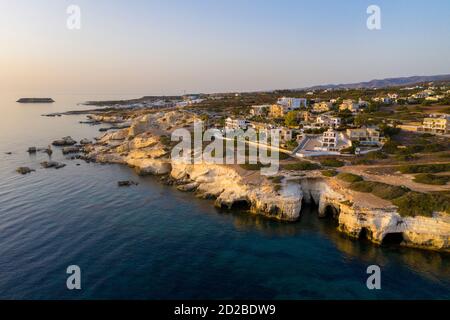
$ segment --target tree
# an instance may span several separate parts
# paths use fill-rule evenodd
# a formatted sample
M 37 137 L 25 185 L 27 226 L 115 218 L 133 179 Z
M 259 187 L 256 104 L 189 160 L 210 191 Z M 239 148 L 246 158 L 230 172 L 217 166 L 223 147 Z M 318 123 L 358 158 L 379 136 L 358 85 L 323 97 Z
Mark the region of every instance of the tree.
M 285 125 L 289 127 L 296 126 L 298 125 L 298 111 L 290 111 L 285 117 Z

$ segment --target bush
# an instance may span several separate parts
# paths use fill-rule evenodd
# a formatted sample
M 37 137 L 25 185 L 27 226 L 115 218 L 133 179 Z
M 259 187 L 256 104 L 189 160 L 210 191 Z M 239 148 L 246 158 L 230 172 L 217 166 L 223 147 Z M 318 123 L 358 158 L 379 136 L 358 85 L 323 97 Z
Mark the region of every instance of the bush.
M 386 159 L 389 157 L 386 154 L 381 151 L 374 151 L 376 152 L 371 152 L 367 154 L 364 158 L 368 160 L 377 160 Z
M 431 217 L 434 211 L 444 211 L 450 214 L 450 199 L 444 196 L 436 194 L 427 194 L 416 192 L 409 192 L 402 196 L 393 200 L 392 203 L 398 207 L 398 211 L 401 216 L 426 216 Z
M 261 169 L 262 168 L 266 166 L 260 163 L 256 164 L 251 164 L 245 163 L 247 164 L 241 164 L 240 167 L 246 170 L 252 171 L 256 171 Z
M 431 174 L 425 173 L 415 175 L 414 182 L 425 184 L 434 185 L 445 185 L 450 181 L 450 177 L 448 176 L 439 176 Z
M 402 186 L 396 186 L 378 182 L 372 181 L 360 181 L 351 184 L 350 188 L 355 191 L 369 193 L 371 193 L 378 197 L 386 200 L 390 200 L 395 199 L 402 196 L 411 190 L 407 188 Z
M 382 150 L 387 153 L 389 154 L 393 154 L 398 152 L 398 148 L 399 144 L 393 141 L 389 140 L 389 141 L 385 143 Z
M 400 172 L 404 174 L 421 173 L 433 173 L 446 172 L 450 171 L 450 163 L 444 163 L 446 164 L 441 164 L 409 165 L 401 166 L 399 169 Z
M 277 192 L 281 191 L 282 187 L 283 186 L 276 184 L 278 185 L 274 185 L 274 190 Z
M 321 172 L 323 176 L 328 177 L 333 177 L 339 174 L 338 173 L 336 170 L 335 170 L 325 170 Z
M 345 163 L 339 160 L 335 159 L 325 159 L 320 162 L 322 166 L 331 167 L 341 167 L 345 165 Z
M 277 184 L 281 183 L 284 177 L 285 176 L 275 176 L 273 177 L 272 177 L 267 178 L 273 182 L 273 183 Z
M 304 161 L 300 162 L 283 165 L 283 169 L 286 170 L 291 170 L 295 171 L 300 170 L 317 170 L 321 168 L 320 165 L 314 163 Z
M 347 182 L 352 183 L 360 181 L 363 181 L 363 178 L 360 176 L 350 173 L 341 173 L 337 175 L 337 178 L 343 181 Z

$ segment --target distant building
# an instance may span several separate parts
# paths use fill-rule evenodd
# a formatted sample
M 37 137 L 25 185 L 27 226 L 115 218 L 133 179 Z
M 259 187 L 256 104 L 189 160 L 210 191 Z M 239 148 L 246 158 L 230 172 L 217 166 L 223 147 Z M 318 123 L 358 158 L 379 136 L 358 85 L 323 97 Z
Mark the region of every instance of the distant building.
M 333 105 L 331 102 L 320 102 L 318 103 L 314 103 L 312 110 L 314 112 L 318 113 L 330 111 L 332 109 Z
M 421 131 L 433 133 L 448 134 L 450 133 L 450 115 L 446 114 L 431 114 L 429 117 L 424 119 L 422 129 Z
M 358 100 L 358 104 L 360 108 L 363 108 L 368 107 L 369 103 L 368 102 L 363 100 L 361 98 Z
M 284 144 L 285 143 L 292 140 L 293 138 L 293 130 L 290 129 L 285 127 L 282 127 L 274 129 L 277 130 L 279 135 L 280 141 L 280 142 Z
M 326 152 L 339 152 L 342 150 L 351 146 L 351 141 L 346 138 L 344 134 L 341 133 L 330 128 L 325 132 L 324 132 L 322 136 L 319 140 L 320 146 L 314 148 L 315 151 Z
M 399 97 L 399 95 L 395 93 L 388 93 L 387 97 L 388 95 L 388 99 L 389 98 L 392 100 L 397 100 Z
M 235 130 L 239 129 L 246 130 L 250 124 L 250 122 L 244 119 L 233 119 L 229 117 L 225 121 L 225 128 L 229 130 Z
M 392 102 L 391 98 L 387 97 L 376 97 L 372 98 L 372 101 L 384 104 L 391 104 Z
M 307 99 L 301 98 L 288 98 L 285 97 L 278 99 L 277 104 L 271 105 L 269 115 L 274 118 L 280 118 L 285 116 L 288 112 L 298 110 L 307 105 Z
M 271 107 L 271 105 L 256 105 L 249 107 L 251 108 L 250 113 L 253 116 L 262 116 L 269 112 Z
M 353 100 L 349 99 L 345 100 L 344 100 L 342 104 L 339 106 L 339 110 L 341 111 L 348 110 L 352 112 L 353 113 L 357 113 L 359 110 L 359 104 L 355 103 Z
M 277 104 L 291 108 L 294 110 L 300 109 L 301 107 L 305 107 L 306 109 L 307 103 L 307 99 L 305 98 L 291 98 L 283 97 L 278 99 Z
M 327 115 L 321 115 L 317 117 L 316 121 L 316 125 L 320 126 L 321 127 L 330 127 L 335 128 L 341 126 L 342 121 L 341 118 Z
M 351 141 L 357 141 L 363 145 L 379 145 L 380 143 L 380 132 L 375 128 L 361 128 L 359 129 L 347 129 L 346 133 L 348 137 Z

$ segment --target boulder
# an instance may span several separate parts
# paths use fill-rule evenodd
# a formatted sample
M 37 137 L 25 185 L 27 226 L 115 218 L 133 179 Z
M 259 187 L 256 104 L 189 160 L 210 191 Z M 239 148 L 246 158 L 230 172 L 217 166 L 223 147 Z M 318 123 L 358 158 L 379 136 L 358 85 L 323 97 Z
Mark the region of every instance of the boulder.
M 67 166 L 63 163 L 58 162 L 54 161 L 45 161 L 41 163 L 41 165 L 42 167 L 47 169 L 48 168 L 52 168 L 59 169 L 64 167 Z
M 27 151 L 27 152 L 31 154 L 35 154 L 37 152 L 37 148 L 35 147 L 29 147 Z
M 76 144 L 77 142 L 74 140 L 69 136 L 54 141 L 51 143 L 55 146 L 71 146 Z
M 31 169 L 27 167 L 20 167 L 16 169 L 16 172 L 21 173 L 19 174 L 25 175 L 35 171 L 34 169 Z
M 81 152 L 82 148 L 78 146 L 72 146 L 68 147 L 64 147 L 62 150 L 62 152 L 64 155 L 69 154 L 77 153 Z
M 132 181 L 119 181 L 118 184 L 119 187 L 129 187 L 135 185 L 136 187 L 139 183 Z
M 93 143 L 91 141 L 91 140 L 85 138 L 81 140 L 80 143 L 81 145 L 85 145 Z

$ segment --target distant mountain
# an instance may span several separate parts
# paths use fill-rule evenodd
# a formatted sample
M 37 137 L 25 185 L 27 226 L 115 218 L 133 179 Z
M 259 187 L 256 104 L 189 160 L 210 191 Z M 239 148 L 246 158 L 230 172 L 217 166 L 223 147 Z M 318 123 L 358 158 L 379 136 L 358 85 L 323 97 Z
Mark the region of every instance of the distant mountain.
M 347 89 L 370 88 L 384 88 L 398 86 L 407 86 L 427 82 L 450 81 L 450 74 L 445 75 L 421 76 L 402 77 L 394 78 L 378 79 L 365 82 L 354 83 L 346 84 L 337 84 L 321 85 L 305 88 L 311 90 L 338 89 L 342 89 L 349 88 Z

